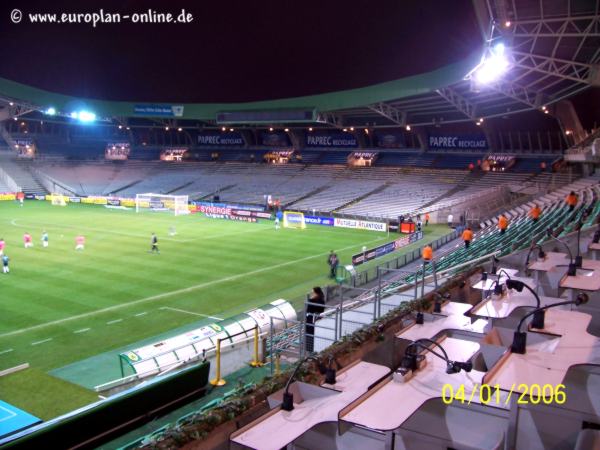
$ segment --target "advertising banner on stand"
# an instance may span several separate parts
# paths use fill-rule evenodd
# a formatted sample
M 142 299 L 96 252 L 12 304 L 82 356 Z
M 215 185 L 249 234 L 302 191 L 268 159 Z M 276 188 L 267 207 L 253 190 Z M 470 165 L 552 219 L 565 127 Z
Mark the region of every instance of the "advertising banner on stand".
M 420 240 L 423 236 L 423 232 L 417 232 L 399 238 L 393 241 L 374 248 L 368 249 L 364 252 L 359 253 L 352 256 L 352 265 L 356 266 L 383 256 L 393 252 L 401 248 Z

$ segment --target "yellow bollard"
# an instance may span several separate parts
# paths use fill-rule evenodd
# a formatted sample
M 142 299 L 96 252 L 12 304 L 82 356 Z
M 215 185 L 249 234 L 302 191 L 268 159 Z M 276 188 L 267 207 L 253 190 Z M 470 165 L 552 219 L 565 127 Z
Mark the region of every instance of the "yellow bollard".
M 263 366 L 263 364 L 259 359 L 259 349 L 258 351 L 259 343 L 259 334 L 258 327 L 257 325 L 254 329 L 254 360 L 249 364 L 253 367 L 259 367 Z
M 216 371 L 215 378 L 209 382 L 214 386 L 222 386 L 226 384 L 226 380 L 221 378 L 221 340 L 217 338 L 217 343 L 215 356 L 216 362 Z
M 275 363 L 275 375 L 280 375 L 281 372 L 280 367 L 280 353 L 278 353 L 276 354 Z

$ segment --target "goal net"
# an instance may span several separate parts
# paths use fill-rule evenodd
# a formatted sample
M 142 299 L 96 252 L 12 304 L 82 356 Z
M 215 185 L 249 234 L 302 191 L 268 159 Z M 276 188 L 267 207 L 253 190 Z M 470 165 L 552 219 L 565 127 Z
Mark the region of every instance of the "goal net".
M 304 214 L 301 212 L 288 211 L 284 211 L 283 218 L 283 224 L 284 228 L 297 228 L 306 229 L 306 224 Z
M 175 215 L 189 214 L 188 203 L 188 195 L 168 195 L 148 193 L 145 194 L 136 194 L 136 212 L 149 211 L 162 211 L 171 212 Z
M 51 203 L 52 205 L 57 206 L 66 206 L 66 196 L 65 196 L 61 194 L 54 193 L 50 195 Z

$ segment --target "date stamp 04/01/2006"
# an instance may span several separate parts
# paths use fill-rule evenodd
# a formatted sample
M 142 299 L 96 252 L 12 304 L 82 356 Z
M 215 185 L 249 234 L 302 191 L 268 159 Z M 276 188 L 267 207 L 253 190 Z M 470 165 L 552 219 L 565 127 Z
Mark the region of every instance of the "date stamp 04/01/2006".
M 561 405 L 566 402 L 567 398 L 565 385 L 561 384 L 556 385 L 546 384 L 542 385 L 536 384 L 518 384 L 514 383 L 509 390 L 502 390 L 498 384 L 492 385 L 475 383 L 472 387 L 466 388 L 464 384 L 457 386 L 450 384 L 444 384 L 442 388 L 442 401 L 446 404 L 450 404 L 457 403 L 469 405 L 472 403 L 494 406 L 509 406 L 513 397 L 518 404 L 556 404 Z

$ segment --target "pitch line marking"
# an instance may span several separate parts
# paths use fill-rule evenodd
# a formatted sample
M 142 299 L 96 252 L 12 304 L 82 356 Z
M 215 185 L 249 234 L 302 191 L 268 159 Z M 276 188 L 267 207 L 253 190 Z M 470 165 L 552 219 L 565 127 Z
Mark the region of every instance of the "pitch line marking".
M 47 338 L 49 339 L 43 339 L 45 340 L 37 341 L 30 344 L 33 346 L 34 346 L 42 344 L 48 342 L 52 340 L 52 338 Z
M 123 321 L 123 319 L 118 319 L 114 320 L 111 321 L 105 323 L 108 325 L 113 324 Z
M 90 328 L 82 328 L 84 329 L 77 330 L 73 332 L 74 334 L 83 333 L 88 331 L 92 329 Z
M 139 304 L 150 302 L 167 298 L 177 295 L 191 292 L 208 287 L 213 285 L 235 280 L 252 275 L 295 264 L 312 259 L 320 258 L 329 254 L 328 251 L 314 255 L 301 258 L 239 274 L 234 275 L 167 292 L 139 299 L 76 315 L 64 318 L 1 334 L 0 338 L 22 334 L 27 332 L 44 328 L 53 325 L 57 325 L 74 320 L 95 316 L 102 313 L 117 310 Z M 342 251 L 385 239 L 388 236 L 384 236 L 359 244 L 354 244 L 337 250 Z
M 39 229 L 46 228 L 80 230 L 84 230 L 104 234 L 140 238 L 145 238 L 148 236 L 139 234 L 119 232 L 108 230 L 99 229 L 91 227 L 81 226 L 80 227 L 57 224 L 46 224 L 46 226 L 42 227 L 35 225 L 21 225 L 16 221 L 19 219 L 13 219 L 9 222 L 14 226 L 20 228 L 34 228 Z M 167 237 L 161 237 L 162 240 L 178 243 L 184 243 L 196 241 L 203 239 L 209 240 L 210 239 L 227 237 L 244 234 L 254 233 L 272 229 L 269 227 L 262 227 L 254 230 L 247 230 L 239 232 L 223 233 L 211 235 L 205 235 L 200 237 L 185 239 L 175 239 Z
M 158 309 L 163 310 L 168 310 L 199 316 L 212 319 L 215 320 L 223 320 L 225 319 L 214 316 L 207 315 L 190 311 L 175 308 L 169 307 L 161 307 Z
M 137 314 L 133 315 L 136 317 L 138 317 L 148 314 L 147 312 L 142 312 Z
M 0 355 L 8 353 L 13 351 L 13 349 L 11 348 L 3 351 L 0 351 Z

